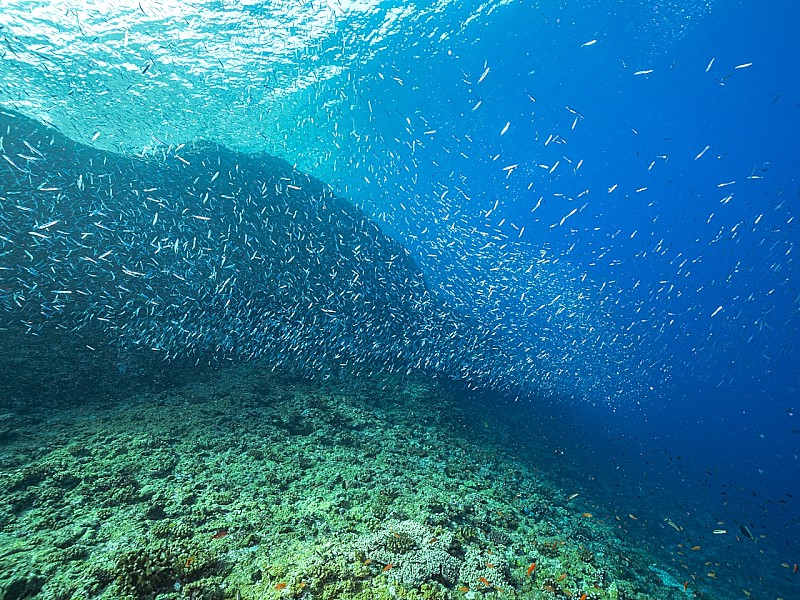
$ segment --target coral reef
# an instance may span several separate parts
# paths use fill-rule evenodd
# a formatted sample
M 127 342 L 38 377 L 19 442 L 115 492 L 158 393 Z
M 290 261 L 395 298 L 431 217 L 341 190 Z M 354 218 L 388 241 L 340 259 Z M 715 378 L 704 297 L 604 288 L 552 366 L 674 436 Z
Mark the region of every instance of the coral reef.
M 309 382 L 255 365 L 222 370 L 215 376 L 168 390 L 51 411 L 28 405 L 3 420 L 7 442 L 0 455 L 0 598 L 261 600 L 270 598 L 447 600 L 502 597 L 551 600 L 586 596 L 586 600 L 674 600 L 687 597 L 665 565 L 653 571 L 654 558 L 626 543 L 606 521 L 584 518 L 563 491 L 504 450 L 503 438 L 431 380 L 391 378 Z

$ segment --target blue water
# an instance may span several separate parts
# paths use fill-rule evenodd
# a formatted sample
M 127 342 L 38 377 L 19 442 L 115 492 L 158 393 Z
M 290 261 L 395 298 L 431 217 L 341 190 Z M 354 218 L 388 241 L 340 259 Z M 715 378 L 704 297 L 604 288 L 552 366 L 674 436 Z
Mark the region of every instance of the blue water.
M 800 51 L 794 36 L 800 5 L 749 1 L 661 2 L 595 0 L 586 2 L 401 3 L 161 2 L 126 8 L 99 3 L 10 0 L 0 10 L 0 102 L 56 126 L 77 140 L 117 152 L 152 154 L 161 146 L 211 138 L 241 152 L 268 151 L 331 184 L 337 193 L 354 201 L 411 251 L 434 290 L 464 314 L 502 335 L 529 405 L 560 416 L 552 444 L 564 452 L 563 467 L 595 494 L 651 525 L 630 530 L 724 597 L 797 598 L 799 577 L 780 563 L 800 563 L 800 398 L 798 230 L 800 131 Z M 678 543 L 705 549 L 678 555 Z M 744 539 L 738 526 L 745 525 L 759 541 Z M 664 518 L 685 528 L 678 533 Z

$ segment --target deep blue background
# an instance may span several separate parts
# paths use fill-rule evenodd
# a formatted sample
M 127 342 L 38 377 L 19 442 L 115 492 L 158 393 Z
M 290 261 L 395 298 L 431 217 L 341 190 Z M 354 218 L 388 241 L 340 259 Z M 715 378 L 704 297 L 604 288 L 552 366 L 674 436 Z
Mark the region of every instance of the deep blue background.
M 575 40 L 599 38 L 598 45 L 577 50 L 592 56 L 567 58 L 561 69 L 548 60 L 547 88 L 538 95 L 554 94 L 587 117 L 577 125 L 585 131 L 570 137 L 569 152 L 586 159 L 577 189 L 591 188 L 589 207 L 571 222 L 577 233 L 530 229 L 531 240 L 546 233 L 551 244 L 579 242 L 569 256 L 574 262 L 593 263 L 591 277 L 643 282 L 626 296 L 627 310 L 640 303 L 645 328 L 667 322 L 666 314 L 674 313 L 676 324 L 662 332 L 650 332 L 674 364 L 671 384 L 659 407 L 646 404 L 635 429 L 627 415 L 626 427 L 642 438 L 657 438 L 691 456 L 714 465 L 744 486 L 773 498 L 800 491 L 799 441 L 792 409 L 798 404 L 798 308 L 797 225 L 792 219 L 797 208 L 800 119 L 798 76 L 800 55 L 791 35 L 785 35 L 787 24 L 800 22 L 798 8 L 750 3 L 718 3 L 711 17 L 705 18 L 664 54 L 644 58 L 624 39 L 611 39 L 595 32 L 614 32 L 613 24 L 603 28 L 601 15 L 581 11 Z M 661 256 L 652 250 L 662 238 L 669 249 Z M 662 292 L 669 284 L 683 291 L 682 297 Z M 618 182 L 619 189 L 603 198 L 603 190 Z M 633 76 L 632 70 L 654 69 L 651 75 Z M 598 248 L 610 247 L 604 260 L 597 260 Z M 602 234 L 623 230 L 611 243 Z M 676 268 L 683 258 L 695 263 L 683 269 Z M 734 198 L 724 206 L 719 201 L 732 192 Z M 710 148 L 700 160 L 694 158 L 708 144 Z M 720 189 L 717 184 L 735 180 L 736 184 Z M 736 70 L 733 66 L 749 62 L 754 66 Z M 720 304 L 724 309 L 714 318 L 709 316 Z M 704 71 L 711 58 L 716 59 L 709 73 Z M 742 221 L 735 237 L 730 228 Z M 645 186 L 649 188 L 638 195 L 632 190 Z M 764 179 L 746 180 L 752 173 Z
M 798 3 L 719 2 L 685 28 L 661 26 L 673 17 L 648 21 L 648 11 L 670 10 L 652 2 L 632 9 L 613 2 L 541 10 L 521 2 L 508 7 L 501 22 L 488 17 L 479 25 L 482 37 L 459 40 L 449 53 L 434 51 L 423 66 L 439 74 L 437 84 L 417 94 L 428 95 L 426 118 L 466 133 L 472 143 L 460 146 L 468 152 L 482 149 L 481 171 L 470 173 L 471 189 L 483 197 L 484 211 L 500 198 L 496 220 L 515 238 L 509 223 L 525 227 L 524 241 L 555 250 L 579 273 L 588 273 L 595 294 L 610 281 L 617 296 L 594 298 L 609 305 L 614 321 L 646 342 L 636 359 L 653 380 L 653 392 L 615 410 L 573 402 L 556 404 L 530 418 L 552 418 L 552 441 L 566 470 L 623 513 L 643 513 L 652 527 L 641 534 L 673 556 L 679 543 L 709 547 L 694 558 L 693 571 L 705 575 L 703 560 L 720 560 L 728 566 L 726 583 L 740 592 L 745 581 L 768 596 L 796 596 L 800 580 L 779 563 L 800 563 L 800 352 L 800 271 L 796 260 L 800 247 L 796 216 L 800 202 L 800 49 L 793 30 L 800 20 Z M 678 538 L 662 522 L 667 516 L 687 528 Z M 765 537 L 756 544 L 740 535 L 739 524 Z M 443 102 L 444 93 L 461 85 L 469 92 Z M 422 161 L 421 180 L 440 176 Z M 542 145 L 550 134 L 560 134 L 567 143 Z M 521 165 L 507 178 L 499 163 Z M 486 63 L 492 68 L 484 83 L 475 84 Z M 714 528 L 728 528 L 727 538 L 710 534 Z M 479 99 L 484 106 L 473 115 L 471 108 Z M 575 207 L 579 212 L 558 224 Z
M 577 263 L 590 264 L 594 280 L 617 279 L 629 290 L 618 315 L 641 305 L 642 329 L 652 326 L 649 336 L 673 364 L 670 381 L 654 399 L 643 398 L 638 414 L 624 407 L 612 415 L 575 406 L 587 443 L 575 449 L 575 461 L 591 466 L 585 473 L 600 479 L 635 511 L 642 507 L 675 519 L 678 514 L 708 535 L 716 517 L 735 533 L 738 523 L 748 524 L 756 535 L 763 534 L 776 575 L 761 583 L 766 597 L 800 589 L 777 561 L 800 562 L 800 475 L 798 315 L 800 287 L 797 262 L 800 155 L 800 53 L 789 24 L 800 22 L 800 11 L 795 3 L 722 2 L 663 53 L 641 53 L 642 38 L 622 39 L 614 22 L 605 21 L 601 10 L 576 12 L 574 41 L 598 39 L 596 46 L 580 47 L 554 61 L 542 59 L 537 104 L 550 97 L 550 105 L 568 104 L 585 116 L 568 142 L 571 155 L 586 158 L 574 190 L 591 189 L 589 206 L 570 223 L 576 232 L 548 228 L 558 215 L 556 208 L 540 229 L 528 228 L 531 242 L 546 234 L 549 244 L 576 245 L 569 258 Z M 745 544 L 715 551 L 713 557 L 745 565 L 762 557 Z M 564 43 L 555 28 L 551 39 L 539 40 L 536 49 L 544 54 Z M 668 250 L 661 255 L 652 251 L 662 239 Z M 672 313 L 676 324 L 659 332 Z M 632 76 L 639 69 L 654 69 L 651 75 Z M 681 296 L 663 291 L 670 285 L 683 292 Z M 603 191 L 617 182 L 620 187 L 611 195 Z M 519 139 L 515 148 L 522 156 L 525 143 Z M 707 144 L 711 146 L 702 158 L 694 159 Z M 735 195 L 726 205 L 719 202 L 731 192 Z M 736 184 L 720 189 L 717 184 L 735 180 Z M 597 259 L 602 248 L 610 248 L 604 259 Z M 525 210 L 520 210 L 517 222 L 525 223 Z M 736 70 L 734 66 L 750 62 L 754 66 Z M 608 233 L 623 230 L 610 242 Z M 692 264 L 679 270 L 684 258 Z M 741 221 L 735 237 L 730 230 Z

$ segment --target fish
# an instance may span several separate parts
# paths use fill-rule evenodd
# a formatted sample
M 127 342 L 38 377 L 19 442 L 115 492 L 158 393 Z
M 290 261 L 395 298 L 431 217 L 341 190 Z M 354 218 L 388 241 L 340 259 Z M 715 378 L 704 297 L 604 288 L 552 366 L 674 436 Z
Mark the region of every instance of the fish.
M 531 243 L 517 244 L 499 230 L 468 229 L 456 214 L 437 222 L 423 214 L 406 234 L 388 233 L 380 222 L 321 180 L 266 152 L 237 152 L 213 141 L 177 143 L 152 137 L 153 149 L 137 155 L 118 154 L 72 139 L 56 129 L 10 110 L 0 113 L 3 153 L 0 162 L 0 329 L 38 337 L 63 332 L 94 360 L 100 355 L 151 356 L 159 363 L 227 364 L 231 361 L 261 361 L 273 368 L 292 366 L 298 375 L 319 378 L 368 372 L 433 375 L 518 399 L 566 387 L 593 387 L 565 370 L 566 363 L 629 365 L 627 344 L 622 343 L 609 316 L 585 296 L 586 286 L 568 275 L 551 251 Z M 466 186 L 440 190 L 467 202 L 472 193 Z M 599 336 L 610 341 L 592 350 L 575 342 Z M 550 146 L 566 144 L 564 137 L 550 133 Z M 456 137 L 464 149 L 474 140 L 465 134 Z M 609 380 L 632 379 L 613 368 Z M 401 212 L 412 213 L 417 207 L 397 201 Z M 561 225 L 579 215 L 568 207 Z M 459 262 L 472 262 L 481 269 L 460 268 Z M 516 306 L 505 302 L 509 294 L 521 299 Z M 550 347 L 562 346 L 566 353 L 557 357 Z M 525 177 L 521 162 L 513 177 Z M 18 154 L 39 158 L 24 163 Z
M 668 518 L 664 518 L 665 522 L 674 529 L 679 532 L 681 532 L 682 528 L 675 523 L 670 519 Z
M 291 359 L 305 374 L 322 376 L 344 365 L 374 364 L 394 373 L 435 364 L 435 370 L 470 378 L 469 356 L 484 335 L 432 295 L 422 271 L 404 247 L 384 234 L 366 214 L 318 180 L 269 154 L 247 155 L 204 142 L 183 147 L 181 158 L 167 153 L 160 158 L 128 157 L 87 146 L 12 110 L 0 113 L 4 147 L 12 156 L 30 144 L 43 158 L 27 166 L 26 178 L 11 177 L 21 166 L 0 161 L 3 192 L 0 201 L 0 266 L 5 268 L 0 296 L 0 327 L 21 328 L 36 334 L 63 329 L 77 332 L 91 324 L 107 346 L 128 353 L 144 350 L 159 353 L 166 361 L 188 358 L 205 361 L 266 359 L 279 366 Z M 475 364 L 475 374 L 497 372 L 497 367 Z M 81 291 L 58 295 L 58 307 L 52 310 L 54 291 Z M 488 343 L 486 349 L 472 355 L 493 358 Z
M 755 536 L 752 533 L 746 525 L 742 524 L 739 525 L 739 530 L 742 534 L 745 537 L 755 542 L 756 540 Z
M 696 155 L 695 160 L 697 160 L 701 158 L 707 151 L 710 147 L 710 145 L 706 145 L 704 149 L 699 153 Z

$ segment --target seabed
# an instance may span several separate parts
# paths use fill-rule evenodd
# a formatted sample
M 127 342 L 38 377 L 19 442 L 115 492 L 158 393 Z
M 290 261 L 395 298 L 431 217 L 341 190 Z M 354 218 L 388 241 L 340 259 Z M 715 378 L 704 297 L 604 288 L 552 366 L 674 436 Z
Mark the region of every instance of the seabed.
M 590 514 L 580 498 L 548 482 L 545 471 L 531 465 L 509 425 L 497 421 L 433 379 L 384 376 L 309 381 L 257 364 L 224 368 L 176 387 L 62 407 L 11 407 L 0 415 L 0 599 L 64 599 L 102 598 L 205 599 L 443 599 L 484 598 L 630 600 L 687 598 L 695 596 L 642 550 L 617 537 L 613 521 Z

